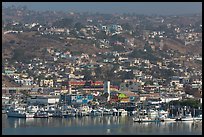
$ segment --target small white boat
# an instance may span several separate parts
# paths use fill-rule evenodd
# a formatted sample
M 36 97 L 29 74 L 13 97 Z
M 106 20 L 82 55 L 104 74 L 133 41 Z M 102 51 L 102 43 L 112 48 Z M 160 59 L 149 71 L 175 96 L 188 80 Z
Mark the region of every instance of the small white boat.
M 194 121 L 194 119 L 191 114 L 186 114 L 185 116 L 181 117 L 181 121 Z
M 49 116 L 47 112 L 45 111 L 40 110 L 38 111 L 34 114 L 34 118 L 48 118 Z
M 112 115 L 112 113 L 110 109 L 104 109 L 103 111 L 103 115 Z
M 176 121 L 176 118 L 170 117 L 165 116 L 167 115 L 163 115 L 159 117 L 160 121 L 164 122 L 175 121 Z
M 92 111 L 91 109 L 90 116 L 102 116 L 102 111 L 94 109 Z
M 150 118 L 146 116 L 147 117 L 142 118 L 141 121 L 144 122 L 160 122 L 160 120 L 156 118 L 152 119 L 154 118 Z
M 176 121 L 176 119 L 175 118 L 171 118 L 167 117 L 162 119 L 161 120 L 161 121 L 166 122 L 172 121 Z
M 135 122 L 141 122 L 141 119 L 138 117 L 134 117 L 133 120 Z
M 137 117 L 133 118 L 133 121 L 136 122 L 160 122 L 160 119 L 158 118 L 150 118 L 146 115 L 139 117 Z

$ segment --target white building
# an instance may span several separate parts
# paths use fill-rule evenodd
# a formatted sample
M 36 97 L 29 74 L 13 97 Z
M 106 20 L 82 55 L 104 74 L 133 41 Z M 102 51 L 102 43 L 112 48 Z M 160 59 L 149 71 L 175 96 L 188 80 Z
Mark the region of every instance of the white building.
M 178 100 L 182 99 L 178 97 L 170 97 L 172 98 L 169 97 L 167 98 L 161 98 L 161 102 L 163 103 L 167 103 L 171 101 Z
M 59 102 L 59 96 L 34 96 L 30 97 L 27 99 L 28 103 L 33 104 L 54 104 Z

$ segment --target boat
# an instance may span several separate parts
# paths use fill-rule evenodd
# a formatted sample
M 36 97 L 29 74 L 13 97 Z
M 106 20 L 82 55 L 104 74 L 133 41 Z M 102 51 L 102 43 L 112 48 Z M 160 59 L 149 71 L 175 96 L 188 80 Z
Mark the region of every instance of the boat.
M 90 111 L 90 108 L 87 106 L 81 106 L 83 107 L 79 107 L 76 112 L 76 115 L 80 117 L 84 116 L 88 116 Z
M 178 115 L 180 116 L 175 117 L 175 121 L 181 121 L 182 117 L 182 115 Z
M 201 114 L 196 117 L 194 117 L 194 120 L 198 121 L 202 121 L 202 114 Z
M 47 112 L 45 111 L 40 110 L 38 111 L 34 114 L 34 118 L 48 118 L 49 116 Z
M 159 122 L 161 121 L 157 118 L 150 118 L 147 116 L 145 116 L 141 118 L 141 122 Z
M 16 106 L 12 107 L 8 107 L 6 113 L 8 117 L 24 118 L 33 118 L 34 117 L 34 113 L 27 110 L 26 109 L 25 107 L 19 106 Z
M 7 113 L 6 113 L 8 117 L 12 117 L 21 118 L 26 118 L 26 115 L 24 111 L 14 109 L 10 109 L 10 111 L 9 109 Z
M 159 113 L 158 110 L 149 109 L 147 112 L 148 117 L 152 119 L 154 119 L 158 117 L 159 117 Z
M 74 108 L 70 108 L 64 111 L 62 111 L 62 117 L 65 118 L 71 117 L 75 117 L 77 114 L 76 110 Z
M 56 117 L 60 118 L 63 117 L 62 112 L 63 111 L 57 110 L 53 113 L 52 117 Z
M 168 117 L 169 113 L 168 111 L 163 110 L 159 110 L 158 114 L 159 112 L 159 117 Z
M 103 115 L 112 115 L 112 113 L 110 109 L 105 109 L 107 108 L 103 109 Z
M 126 116 L 128 114 L 126 110 L 124 109 L 118 109 L 119 116 Z
M 113 116 L 118 116 L 119 114 L 117 109 L 116 108 L 112 108 L 111 111 Z
M 133 117 L 133 121 L 136 122 L 142 122 L 140 118 L 138 117 Z
M 3 107 L 2 110 L 2 114 L 6 114 L 6 111 Z
M 26 112 L 26 118 L 34 118 L 35 113 L 33 112 Z
M 146 115 L 143 116 L 139 117 L 141 116 L 137 117 L 134 117 L 133 120 L 135 122 L 160 122 L 160 119 L 158 118 L 151 118 Z
M 159 116 L 160 121 L 165 122 L 176 121 L 176 118 L 172 117 L 174 116 L 169 116 L 165 114 L 166 115 L 160 115 L 160 118 Z
M 176 119 L 171 117 L 160 117 L 160 121 L 165 122 L 176 121 Z
M 33 118 L 34 117 L 34 113 L 28 112 L 21 110 L 15 109 L 11 109 L 6 113 L 8 117 L 24 118 Z
M 190 113 L 188 114 L 184 115 L 186 116 L 181 117 L 181 121 L 194 121 L 194 119 Z
M 93 109 L 92 111 L 91 109 L 90 116 L 102 116 L 102 111 L 98 109 Z

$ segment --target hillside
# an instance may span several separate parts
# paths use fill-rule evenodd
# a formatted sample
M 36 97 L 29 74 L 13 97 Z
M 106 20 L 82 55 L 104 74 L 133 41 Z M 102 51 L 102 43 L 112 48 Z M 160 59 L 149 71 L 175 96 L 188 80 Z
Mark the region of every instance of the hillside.
M 6 76 L 2 76 L 2 85 L 6 87 L 19 87 L 20 85 L 12 81 L 7 77 Z
M 186 54 L 190 53 L 195 55 L 197 54 L 201 54 L 202 56 L 202 44 L 201 42 L 194 45 L 186 45 L 186 46 L 182 43 L 178 41 L 171 39 L 166 39 L 165 38 L 164 43 L 166 49 L 171 49 L 177 51 L 181 53 Z
M 22 51 L 22 54 L 24 51 L 24 56 L 27 57 L 41 57 L 44 55 L 43 50 L 49 48 L 53 47 L 52 48 L 64 51 L 65 50 L 70 50 L 71 52 L 75 52 L 86 53 L 90 55 L 99 53 L 100 52 L 104 52 L 109 50 L 104 49 L 100 49 L 96 47 L 93 46 L 93 44 L 89 44 L 87 41 L 87 40 L 55 40 L 50 38 L 46 38 L 41 36 L 36 35 L 35 32 L 22 32 L 24 33 L 16 34 L 3 34 L 2 37 L 2 57 L 3 59 L 8 58 L 12 58 L 13 56 L 14 51 L 18 49 Z M 68 43 L 69 46 L 65 45 Z

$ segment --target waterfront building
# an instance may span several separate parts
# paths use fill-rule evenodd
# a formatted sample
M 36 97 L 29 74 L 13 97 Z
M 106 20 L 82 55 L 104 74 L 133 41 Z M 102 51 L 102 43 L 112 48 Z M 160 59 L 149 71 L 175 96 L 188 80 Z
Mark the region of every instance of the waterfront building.
M 78 94 L 63 94 L 65 95 L 60 95 L 60 102 L 64 104 L 70 105 L 81 104 L 86 104 L 91 101 L 93 100 L 93 95 L 91 94 L 86 95 Z
M 59 102 L 59 96 L 55 96 L 51 95 L 53 96 L 47 95 L 34 95 L 30 97 L 28 97 L 27 102 L 30 104 L 39 104 L 44 105 L 51 104 L 55 104 Z

